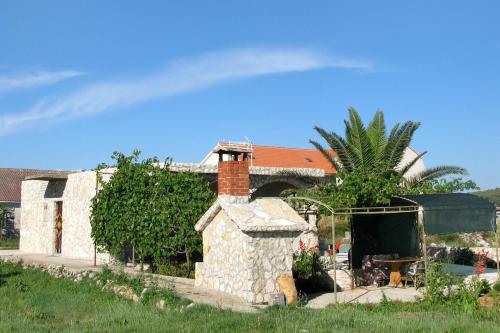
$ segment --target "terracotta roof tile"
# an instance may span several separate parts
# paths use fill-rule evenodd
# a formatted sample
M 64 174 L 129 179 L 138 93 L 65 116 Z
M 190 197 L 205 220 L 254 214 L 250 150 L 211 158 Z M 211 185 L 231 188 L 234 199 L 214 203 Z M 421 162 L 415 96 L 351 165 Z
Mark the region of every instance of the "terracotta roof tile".
M 70 173 L 65 171 L 45 170 L 26 169 L 4 168 L 0 168 L 0 202 L 10 202 L 17 203 L 21 201 L 21 183 L 25 178 L 29 176 L 33 176 L 43 174 L 66 174 Z
M 333 167 L 320 151 L 313 149 L 292 148 L 254 145 L 253 147 L 253 166 L 292 168 L 309 168 L 324 169 L 326 173 L 333 173 L 336 171 Z M 334 157 L 335 155 L 331 152 Z

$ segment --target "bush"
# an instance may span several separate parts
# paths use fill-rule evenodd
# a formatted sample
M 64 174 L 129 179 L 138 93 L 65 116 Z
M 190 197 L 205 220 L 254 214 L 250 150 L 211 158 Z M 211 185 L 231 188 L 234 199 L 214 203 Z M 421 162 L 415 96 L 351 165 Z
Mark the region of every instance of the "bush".
M 433 304 L 442 303 L 446 300 L 449 295 L 450 289 L 452 283 L 452 279 L 451 274 L 444 271 L 441 263 L 433 263 L 428 266 L 426 281 L 426 290 L 424 298 L 429 302 Z
M 476 256 L 474 252 L 468 248 L 462 248 L 458 247 L 456 248 L 452 248 L 450 249 L 450 253 L 449 255 L 452 263 L 460 265 L 465 265 L 472 266 L 475 264 L 476 260 Z
M 293 265 L 292 269 L 293 273 L 293 277 L 297 279 L 305 279 L 305 280 L 317 275 L 321 272 L 323 268 L 320 259 L 319 255 L 315 252 L 311 251 L 302 250 L 297 254 L 293 254 Z
M 456 302 L 463 306 L 466 310 L 470 312 L 478 307 L 477 301 L 479 297 L 488 293 L 491 289 L 491 288 L 487 280 L 475 277 L 467 282 L 463 281 L 459 284 L 456 292 L 451 296 L 451 300 Z
M 173 276 L 179 277 L 194 278 L 194 265 L 190 264 L 186 262 L 182 263 L 171 263 L 170 261 L 162 260 L 156 260 L 155 263 L 155 272 L 162 275 Z

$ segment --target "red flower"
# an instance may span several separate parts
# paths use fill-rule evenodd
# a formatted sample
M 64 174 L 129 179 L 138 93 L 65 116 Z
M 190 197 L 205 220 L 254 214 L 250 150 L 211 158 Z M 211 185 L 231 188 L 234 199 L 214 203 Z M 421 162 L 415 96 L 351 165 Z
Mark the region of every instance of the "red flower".
M 299 246 L 300 250 L 304 250 L 304 242 L 301 240 L 299 240 Z

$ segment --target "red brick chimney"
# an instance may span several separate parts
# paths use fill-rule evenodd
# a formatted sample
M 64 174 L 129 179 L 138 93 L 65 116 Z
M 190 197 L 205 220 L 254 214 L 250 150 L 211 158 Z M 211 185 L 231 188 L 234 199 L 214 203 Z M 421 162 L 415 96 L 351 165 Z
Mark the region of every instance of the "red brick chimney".
M 215 151 L 219 154 L 218 171 L 218 196 L 224 196 L 239 197 L 242 201 L 247 201 L 250 194 L 249 165 L 249 158 L 251 153 L 251 149 L 248 145 L 234 144 L 219 144 Z

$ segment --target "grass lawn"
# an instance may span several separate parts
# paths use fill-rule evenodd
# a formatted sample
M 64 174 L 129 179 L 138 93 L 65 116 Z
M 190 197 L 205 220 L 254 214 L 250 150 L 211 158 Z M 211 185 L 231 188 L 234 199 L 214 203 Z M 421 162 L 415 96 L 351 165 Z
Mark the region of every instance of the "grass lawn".
M 149 304 L 135 303 L 107 291 L 103 291 L 89 280 L 76 283 L 68 279 L 57 279 L 44 272 L 23 268 L 19 265 L 0 262 L 0 332 L 140 332 L 271 332 L 440 332 L 500 332 L 500 315 L 499 311 L 475 310 L 467 311 L 456 306 L 431 306 L 423 304 L 383 304 L 374 306 L 360 305 L 348 305 L 333 307 L 322 310 L 312 310 L 294 307 L 271 308 L 259 314 L 241 314 L 206 306 L 183 307 L 189 301 L 173 298 L 168 301 L 165 310 L 160 310 Z
M 17 239 L 0 239 L 0 249 L 18 249 L 19 247 L 19 240 Z

